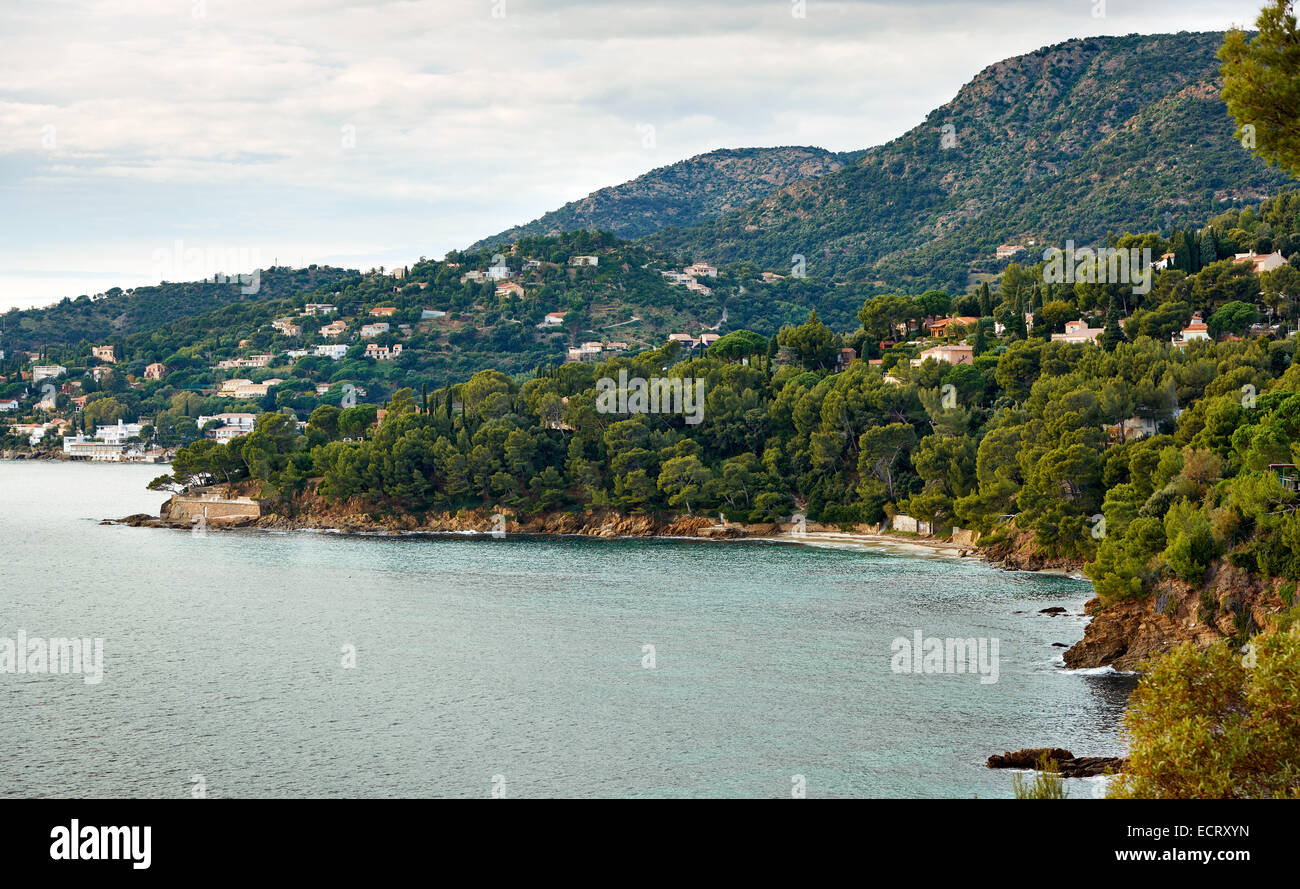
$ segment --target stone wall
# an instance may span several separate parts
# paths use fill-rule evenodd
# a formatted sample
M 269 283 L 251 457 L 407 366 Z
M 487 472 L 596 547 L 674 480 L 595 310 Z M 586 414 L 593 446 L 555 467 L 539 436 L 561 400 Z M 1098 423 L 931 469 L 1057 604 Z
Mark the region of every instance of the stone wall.
M 206 515 L 207 523 L 219 523 L 260 519 L 262 513 L 260 504 L 251 498 L 243 497 L 227 498 L 214 495 L 187 496 L 173 495 L 164 508 L 163 513 L 164 517 L 172 521 L 191 522 Z

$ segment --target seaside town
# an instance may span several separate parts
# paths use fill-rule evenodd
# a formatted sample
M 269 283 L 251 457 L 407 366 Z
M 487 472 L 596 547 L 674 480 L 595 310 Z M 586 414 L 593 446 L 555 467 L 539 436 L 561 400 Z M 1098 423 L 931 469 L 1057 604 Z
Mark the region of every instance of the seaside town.
M 0 427 L 6 455 L 105 462 L 166 463 L 177 448 L 202 437 L 224 443 L 252 431 L 257 414 L 272 410 L 288 413 L 302 431 L 316 405 L 334 403 L 346 408 L 368 398 L 365 379 L 338 379 L 331 366 L 373 367 L 402 361 L 414 336 L 439 326 L 463 323 L 464 313 L 419 304 L 431 281 L 407 279 L 408 269 L 369 272 L 366 281 L 389 281 L 382 289 L 406 296 L 340 311 L 341 292 L 332 292 L 333 302 L 304 301 L 294 312 L 271 318 L 260 331 L 239 340 L 233 354 L 200 366 L 187 355 L 184 371 L 137 354 L 126 360 L 114 343 L 89 343 L 57 350 L 58 362 L 47 352 L 0 352 Z M 968 294 L 963 303 L 982 306 L 982 315 L 958 313 L 962 301 L 939 293 L 945 313 L 898 312 L 886 339 L 836 347 L 833 370 L 840 372 L 865 355 L 867 363 L 885 370 L 885 383 L 902 383 L 894 368 L 926 364 L 968 365 L 995 340 L 1041 332 L 1043 301 L 1037 285 L 1015 300 L 1023 327 L 1007 314 L 1010 301 L 1003 299 L 998 314 L 990 309 L 1000 297 L 985 286 Z M 486 266 L 461 272 L 459 262 L 427 264 L 424 278 L 440 265 L 456 274 L 462 287 L 487 289 L 503 306 L 527 303 L 548 269 L 599 270 L 602 253 L 576 254 L 561 263 L 519 258 L 518 244 Z M 723 336 L 718 331 L 726 319 L 725 303 L 720 321 L 709 328 L 672 332 L 657 343 L 642 337 L 583 339 L 565 347 L 565 363 L 595 362 L 669 343 L 686 355 L 703 354 Z M 1276 315 L 1262 289 L 1246 323 L 1214 330 L 1199 311 L 1169 333 L 1169 342 L 1180 349 L 1197 342 L 1295 336 Z M 702 260 L 674 269 L 659 269 L 658 277 L 698 298 L 713 298 L 720 268 Z M 1097 344 L 1107 335 L 1107 323 L 1079 316 L 1046 336 L 1052 343 Z M 1262 254 L 1252 251 L 1232 254 L 1231 265 L 1254 278 L 1288 266 L 1280 250 Z M 569 338 L 579 333 L 578 312 L 544 311 L 535 328 Z M 994 260 L 1010 268 L 1036 244 L 1032 237 L 1023 244 L 1003 244 L 994 251 Z M 169 402 L 162 418 L 131 409 L 131 404 L 162 395 Z M 1151 264 L 1152 273 L 1172 270 L 1177 256 L 1167 251 Z M 762 270 L 754 285 L 780 286 L 788 276 Z M 1135 417 L 1118 428 L 1154 432 L 1154 420 Z M 293 399 L 286 401 L 283 388 L 291 377 Z M 1121 330 L 1131 319 L 1123 316 L 1112 319 Z

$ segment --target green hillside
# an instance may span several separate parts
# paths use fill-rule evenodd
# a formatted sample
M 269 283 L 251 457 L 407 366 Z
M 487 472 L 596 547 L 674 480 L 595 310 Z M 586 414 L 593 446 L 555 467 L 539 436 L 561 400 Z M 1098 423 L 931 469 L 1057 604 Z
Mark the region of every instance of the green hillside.
M 779 187 L 841 168 L 853 158 L 813 147 L 779 147 L 773 148 L 721 149 L 662 167 L 620 185 L 604 188 L 529 222 L 473 244 L 470 250 L 512 243 L 521 237 L 544 236 L 585 229 L 609 231 L 628 239 L 655 232 L 669 225 L 689 226 L 745 205 Z
M 959 291 L 970 284 L 970 273 L 998 271 L 992 252 L 1002 243 L 1096 242 L 1109 232 L 1171 230 L 1278 191 L 1286 180 L 1234 141 L 1232 123 L 1221 100 L 1216 52 L 1223 34 L 1180 34 L 1075 40 L 991 65 L 915 129 L 866 155 L 854 166 L 787 186 L 746 207 L 691 227 L 674 227 L 647 237 L 648 244 L 717 262 L 750 261 L 766 268 L 789 268 L 793 253 L 806 256 L 810 274 L 865 281 L 914 292 L 937 286 Z M 953 126 L 954 146 L 941 145 L 944 125 Z

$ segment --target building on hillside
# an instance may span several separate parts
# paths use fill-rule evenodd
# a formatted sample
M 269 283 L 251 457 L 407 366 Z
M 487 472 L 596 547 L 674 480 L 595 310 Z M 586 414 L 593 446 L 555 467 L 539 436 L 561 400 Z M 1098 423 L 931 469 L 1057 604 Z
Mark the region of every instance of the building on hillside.
M 525 296 L 526 292 L 524 288 L 517 283 L 508 281 L 497 285 L 495 291 L 495 295 L 499 298 L 514 296 L 521 298 Z
M 280 384 L 284 380 L 276 378 L 268 380 L 262 383 L 254 383 L 250 380 L 245 379 L 225 380 L 216 394 L 220 397 L 243 399 L 255 399 L 265 397 L 273 386 Z
M 38 383 L 47 379 L 53 379 L 67 374 L 67 368 L 61 365 L 41 365 L 32 367 L 32 383 Z
M 958 333 L 960 329 L 970 328 L 977 324 L 980 319 L 970 316 L 956 316 L 948 318 L 942 318 L 927 322 L 923 325 L 931 336 L 944 337 Z
M 275 357 L 267 353 L 245 357 L 226 359 L 218 362 L 215 368 L 219 370 L 247 368 L 255 369 L 269 367 Z
M 304 306 L 303 314 L 309 316 L 325 315 L 334 314 L 337 310 L 336 306 L 331 304 L 323 304 L 309 303 Z
M 200 430 L 214 421 L 219 424 L 217 428 L 227 428 L 238 430 L 239 434 L 248 434 L 254 430 L 257 414 L 242 412 L 229 412 L 213 415 L 200 415 L 195 422 Z
M 536 270 L 541 268 L 541 261 L 534 259 L 529 259 L 523 265 L 524 270 Z
M 1051 335 L 1051 341 L 1076 344 L 1089 343 L 1095 343 L 1104 332 L 1104 328 L 1092 328 L 1082 319 L 1075 321 L 1067 322 L 1065 326 L 1065 332 Z
M 433 320 L 445 317 L 448 313 L 441 310 L 423 309 L 421 313 L 421 320 Z
M 1126 442 L 1154 436 L 1159 433 L 1159 422 L 1156 418 L 1147 416 L 1134 416 L 1118 424 L 1104 424 L 1103 429 L 1113 442 Z
M 785 276 L 775 273 L 767 271 L 761 272 L 761 277 L 764 282 L 770 284 L 780 280 L 784 280 Z
M 693 349 L 698 343 L 696 339 L 690 335 L 685 333 L 673 333 L 668 336 L 668 341 L 680 343 L 684 348 Z
M 94 436 L 98 440 L 111 444 L 125 445 L 126 441 L 131 438 L 138 437 L 143 426 L 138 423 L 126 423 L 120 420 L 115 425 L 101 425 L 97 427 Z
M 601 353 L 603 348 L 602 344 L 598 342 L 587 342 L 578 347 L 569 348 L 567 351 L 567 361 L 571 362 L 595 360 Z
M 322 344 L 315 347 L 315 355 L 322 357 L 326 357 L 336 361 L 345 357 L 349 347 L 345 344 Z
M 21 436 L 26 436 L 30 445 L 35 446 L 39 444 L 49 430 L 54 428 L 51 424 L 38 423 L 36 424 L 15 424 L 11 426 L 9 432 L 14 435 Z
M 1200 314 L 1196 313 L 1192 317 L 1190 323 L 1182 330 L 1178 336 L 1172 339 L 1172 344 L 1181 348 L 1194 341 L 1210 340 L 1210 336 L 1207 325 Z
M 165 364 L 155 362 L 146 366 L 144 376 L 145 380 L 162 380 L 167 372 L 167 368 Z
M 683 268 L 683 273 L 694 278 L 704 276 L 716 279 L 718 272 L 717 268 L 703 262 L 697 262 Z
M 1172 268 L 1176 256 L 1173 252 L 1163 254 L 1156 262 L 1152 263 L 1152 268 L 1156 270 L 1166 270 Z
M 390 317 L 394 315 L 397 310 L 395 307 L 387 306 L 375 307 L 369 310 L 369 315 L 373 317 Z
M 486 280 L 488 276 L 483 272 L 479 270 L 472 270 L 461 276 L 460 281 L 462 284 L 467 282 L 480 283 Z
M 116 364 L 115 347 L 111 345 L 92 346 L 92 353 L 93 357 L 105 363 Z
M 561 312 L 546 313 L 541 326 L 558 326 L 563 325 L 565 314 Z
M 995 252 L 996 259 L 1008 259 L 1017 255 L 1026 249 L 1020 245 L 1000 245 Z
M 704 332 L 699 335 L 698 342 L 701 346 L 707 347 L 711 345 L 721 338 L 720 335 L 715 332 Z
M 841 371 L 847 369 L 850 364 L 857 359 L 857 354 L 855 350 L 848 347 L 840 349 L 837 356 L 836 365 L 836 370 Z
M 385 346 L 375 343 L 371 343 L 366 345 L 365 356 L 371 358 L 377 361 L 390 361 L 401 355 L 403 350 L 403 345 L 399 343 L 391 346 Z
M 379 322 L 364 325 L 360 328 L 359 335 L 362 338 L 372 338 L 388 332 L 391 326 L 386 322 Z
M 504 280 L 510 278 L 512 273 L 508 266 L 504 264 L 498 264 L 488 267 L 486 274 L 486 278 L 493 280 Z
M 574 267 L 597 267 L 599 262 L 599 257 L 591 255 L 582 255 L 569 257 L 568 264 Z
M 710 295 L 712 291 L 709 287 L 693 279 L 692 279 L 685 283 L 685 287 L 690 291 L 704 295 Z
M 1280 464 L 1270 464 L 1269 469 L 1276 474 L 1279 481 L 1285 489 L 1294 492 L 1300 491 L 1300 472 L 1295 464 Z
M 973 364 L 973 346 L 961 344 L 942 344 L 924 350 L 910 362 L 913 367 L 920 367 L 928 358 L 940 362 L 944 362 L 954 365 Z
M 286 336 L 295 337 L 301 336 L 302 332 L 302 326 L 289 318 L 282 318 L 271 321 L 271 327 Z
M 1256 274 L 1276 270 L 1287 263 L 1279 251 L 1262 256 L 1253 251 L 1246 253 L 1236 254 L 1233 259 L 1237 263 L 1251 263 Z
M 336 338 L 344 334 L 347 330 L 347 324 L 342 320 L 337 320 L 328 325 L 322 326 L 319 330 L 320 336 L 331 339 Z
M 0 398 L 0 412 L 9 412 L 16 411 L 19 406 L 19 399 L 11 397 Z

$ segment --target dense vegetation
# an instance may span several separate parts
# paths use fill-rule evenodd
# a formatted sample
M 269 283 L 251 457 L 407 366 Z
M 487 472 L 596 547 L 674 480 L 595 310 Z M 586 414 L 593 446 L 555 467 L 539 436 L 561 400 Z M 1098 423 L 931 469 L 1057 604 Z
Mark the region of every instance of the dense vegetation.
M 358 272 L 313 265 L 303 269 L 278 267 L 261 270 L 256 293 L 243 294 L 242 289 L 253 289 L 239 283 L 237 278 L 228 283 L 195 282 L 163 284 L 126 290 L 114 287 L 102 294 L 66 298 L 51 306 L 27 310 L 13 309 L 0 315 L 0 343 L 7 351 L 65 349 L 89 342 L 102 344 L 152 330 L 170 323 L 192 318 L 232 304 L 250 305 L 284 299 L 301 293 L 330 288 Z
M 1124 723 L 1132 744 L 1129 767 L 1108 794 L 1117 798 L 1300 798 L 1300 632 L 1293 626 L 1258 635 L 1243 653 L 1222 642 L 1203 650 L 1185 644 L 1151 665 L 1130 702 Z
M 970 277 L 998 273 L 993 251 L 1000 243 L 1079 244 L 1103 240 L 1109 232 L 1155 229 L 1167 233 L 1279 188 L 1285 181 L 1236 140 L 1221 97 L 1216 53 L 1222 34 L 1184 34 L 1077 39 L 987 67 L 948 104 L 932 112 L 921 125 L 842 170 L 788 186 L 754 204 L 691 227 L 669 228 L 647 239 L 656 247 L 728 261 L 748 260 L 774 269 L 789 265 L 792 254 L 806 255 L 809 273 L 919 291 L 931 286 L 963 291 Z
M 786 184 L 840 169 L 855 158 L 813 147 L 781 147 L 773 148 L 721 149 L 661 167 L 620 185 L 604 188 L 529 222 L 473 244 L 471 250 L 508 245 L 523 237 L 549 236 L 577 230 L 604 230 L 629 239 L 652 233 L 670 225 L 689 226 L 742 206 Z
M 1252 292 L 1293 319 L 1300 285 L 1298 198 L 1290 192 L 1254 211 L 1221 215 L 1204 228 L 1194 274 L 1176 267 L 1159 273 L 1149 294 L 1135 296 L 1127 285 L 1041 285 L 1041 271 L 1011 266 L 998 293 L 885 295 L 863 301 L 856 331 L 837 334 L 816 315 L 769 338 L 745 329 L 726 334 L 705 353 L 680 354 L 676 344 L 600 362 L 547 367 L 523 382 L 489 369 L 453 386 L 397 391 L 382 422 L 368 429 L 369 415 L 325 405 L 313 411 L 303 436 L 270 415 L 254 434 L 224 446 L 204 441 L 179 453 L 171 483 L 260 479 L 269 497 L 291 498 L 314 476 L 325 498 L 364 498 L 375 510 L 418 514 L 479 506 L 501 506 L 522 514 L 607 507 L 630 513 L 720 512 L 736 521 L 774 521 L 799 512 L 825 523 L 875 523 L 899 511 L 929 521 L 938 529 L 969 526 L 992 536 L 1032 532 L 1040 553 L 1084 562 L 1104 602 L 1151 595 L 1168 578 L 1197 584 L 1211 563 L 1222 557 L 1263 577 L 1300 580 L 1300 500 L 1268 466 L 1300 459 L 1300 372 L 1293 365 L 1295 341 L 1284 329 L 1247 327 L 1261 316 Z M 697 426 L 672 413 L 614 414 L 598 409 L 598 379 L 632 377 L 705 380 L 705 417 Z M 910 320 L 970 310 L 981 322 L 946 334 L 975 347 L 974 363 L 951 365 L 930 359 L 912 367 L 920 329 L 897 333 Z M 1217 254 L 1263 238 L 1283 245 L 1293 261 L 1264 277 Z M 1174 346 L 1167 337 L 1195 312 L 1248 336 Z M 1078 316 L 1107 329 L 1098 346 L 1049 341 L 1052 330 Z M 882 360 L 836 368 L 837 351 L 848 343 Z M 1116 242 L 1172 246 L 1155 234 L 1125 236 Z M 1153 434 L 1128 433 L 1125 421 L 1147 422 Z M 1035 308 L 1032 327 L 1015 318 Z

